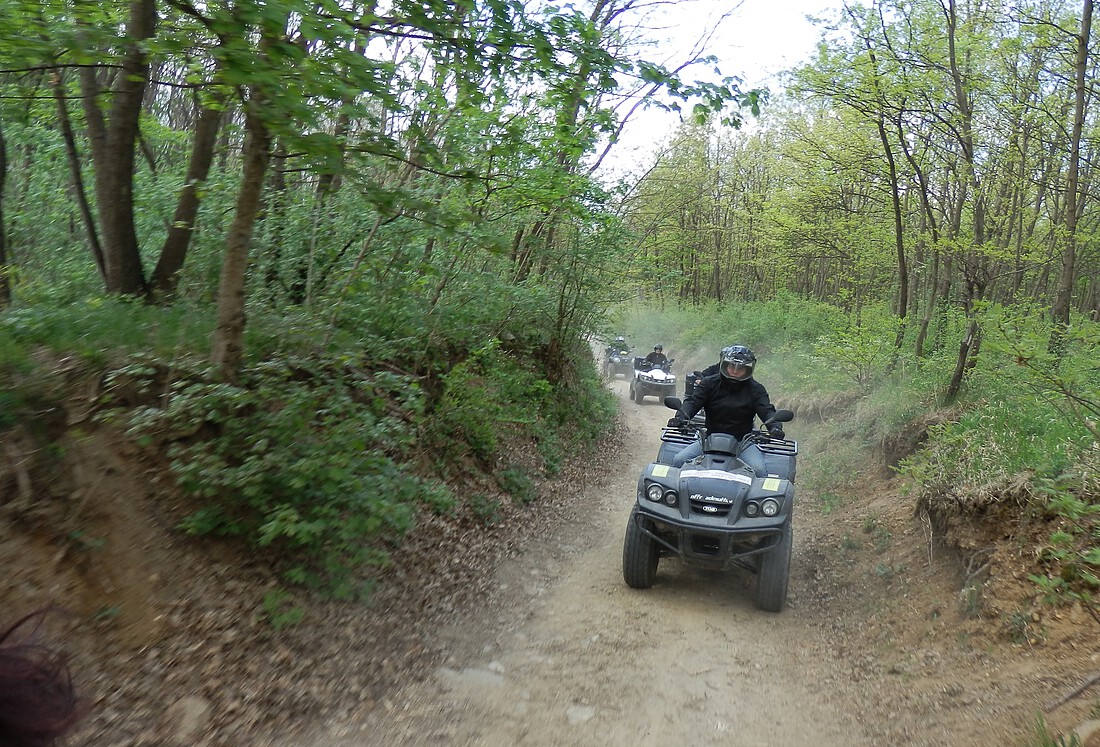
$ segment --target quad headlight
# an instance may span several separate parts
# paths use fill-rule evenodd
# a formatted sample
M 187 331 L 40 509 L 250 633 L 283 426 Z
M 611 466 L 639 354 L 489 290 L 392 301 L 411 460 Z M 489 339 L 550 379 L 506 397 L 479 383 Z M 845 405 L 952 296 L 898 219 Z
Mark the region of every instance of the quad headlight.
M 663 502 L 670 506 L 676 506 L 678 499 L 678 495 L 676 491 L 672 489 L 667 489 L 657 483 L 650 483 L 647 487 L 645 493 L 646 497 L 651 501 L 656 502 Z
M 743 511 L 746 516 L 751 518 L 759 516 L 773 517 L 779 514 L 781 506 L 781 502 L 779 498 L 767 498 L 761 501 L 749 501 L 744 504 Z

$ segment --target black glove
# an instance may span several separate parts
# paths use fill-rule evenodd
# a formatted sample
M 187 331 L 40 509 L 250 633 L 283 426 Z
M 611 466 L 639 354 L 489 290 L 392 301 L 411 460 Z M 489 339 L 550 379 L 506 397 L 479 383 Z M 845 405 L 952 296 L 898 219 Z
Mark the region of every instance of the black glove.
M 772 438 L 781 439 L 785 439 L 785 433 L 781 425 L 777 424 L 773 424 L 769 426 L 769 434 Z
M 670 418 L 667 424 L 667 427 L 679 429 L 683 428 L 685 422 L 683 418 L 677 416 L 677 417 Z

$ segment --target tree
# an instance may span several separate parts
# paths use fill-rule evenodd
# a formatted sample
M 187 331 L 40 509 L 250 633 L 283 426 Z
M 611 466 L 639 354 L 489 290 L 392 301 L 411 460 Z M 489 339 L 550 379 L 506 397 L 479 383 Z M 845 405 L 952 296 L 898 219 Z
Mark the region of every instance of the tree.
M 1088 93 L 1089 51 L 1093 6 L 1092 0 L 1082 0 L 1082 7 L 1080 31 L 1074 38 L 1075 47 L 1073 115 L 1069 138 L 1069 150 L 1065 191 L 1065 231 L 1061 273 L 1055 294 L 1052 310 L 1053 324 L 1050 345 L 1051 352 L 1064 353 L 1063 341 L 1069 322 L 1069 314 L 1075 278 L 1077 243 L 1077 224 L 1084 205 L 1079 195 L 1079 177 L 1081 157 L 1081 146 Z
M 147 296 L 148 288 L 142 265 L 133 211 L 133 183 L 136 146 L 139 134 L 139 119 L 148 81 L 149 67 L 147 43 L 154 36 L 157 17 L 155 0 L 131 0 L 124 35 L 117 40 L 121 47 L 116 73 L 98 65 L 81 67 L 80 76 L 84 113 L 95 168 L 95 188 L 102 235 L 106 290 L 110 293 L 140 296 Z M 104 86 L 100 76 L 105 74 L 113 78 L 108 117 L 103 116 Z M 87 26 L 93 20 L 77 17 L 77 26 Z

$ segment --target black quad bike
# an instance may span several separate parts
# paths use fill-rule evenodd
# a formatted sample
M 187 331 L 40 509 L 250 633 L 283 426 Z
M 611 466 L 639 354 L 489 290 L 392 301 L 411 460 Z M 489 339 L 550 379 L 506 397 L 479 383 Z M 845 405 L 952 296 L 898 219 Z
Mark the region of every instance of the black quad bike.
M 604 374 L 606 379 L 613 380 L 616 376 L 631 377 L 633 369 L 633 363 L 632 350 L 628 348 L 616 349 L 609 350 L 606 354 L 604 364 Z
M 696 419 L 679 428 L 664 427 L 657 460 L 646 466 L 639 477 L 636 502 L 631 512 L 625 535 L 622 566 L 625 583 L 634 588 L 648 588 L 654 584 L 660 558 L 676 556 L 691 566 L 722 570 L 740 567 L 756 575 L 756 607 L 770 612 L 781 612 L 786 604 L 793 535 L 792 522 L 797 442 L 770 437 L 766 429 L 769 424 L 793 421 L 793 412 L 779 409 L 761 430 L 754 430 L 739 440 L 726 433 L 707 433 Z M 703 439 L 703 455 L 679 468 L 670 465 L 675 454 L 697 438 Z M 678 397 L 666 397 L 665 406 L 677 410 L 682 404 Z
M 676 391 L 676 376 L 672 372 L 672 364 L 675 359 L 670 359 L 663 364 L 656 365 L 646 361 L 644 357 L 635 357 L 633 364 L 633 377 L 630 384 L 629 397 L 637 403 L 641 405 L 645 396 L 653 396 L 661 400 L 668 396 L 674 395 Z

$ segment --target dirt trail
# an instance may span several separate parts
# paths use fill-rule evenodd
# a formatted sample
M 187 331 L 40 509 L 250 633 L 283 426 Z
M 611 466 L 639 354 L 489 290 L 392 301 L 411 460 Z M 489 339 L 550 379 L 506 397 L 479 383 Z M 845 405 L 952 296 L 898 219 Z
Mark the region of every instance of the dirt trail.
M 567 463 L 561 475 L 595 474 L 583 496 L 566 484 L 540 483 L 540 500 L 526 507 L 508 505 L 513 521 L 458 521 L 430 515 L 403 547 L 368 609 L 345 602 L 308 597 L 308 622 L 275 630 L 259 594 L 282 587 L 276 568 L 233 547 L 185 537 L 174 529 L 188 505 L 171 490 L 163 464 L 153 465 L 118 430 L 104 427 L 65 441 L 59 482 L 43 481 L 54 525 L 74 528 L 63 553 L 52 534 L 31 533 L 8 517 L 0 523 L 0 554 L 6 573 L 0 599 L 7 610 L 33 610 L 52 603 L 79 612 L 54 638 L 65 642 L 88 714 L 71 741 L 123 747 L 298 747 L 661 745 L 905 745 L 909 747 L 1023 747 L 1040 743 L 1032 734 L 1040 714 L 1057 734 L 1100 716 L 1100 688 L 1089 685 L 1100 667 L 1099 619 L 1082 605 L 1043 605 L 1030 578 L 1040 544 L 1021 542 L 1025 528 L 1040 540 L 1053 530 L 1036 516 L 975 517 L 943 543 L 897 478 L 866 452 L 863 438 L 841 449 L 852 413 L 807 406 L 786 431 L 801 447 L 789 607 L 778 615 L 757 611 L 749 574 L 703 573 L 663 559 L 654 588 L 632 591 L 621 579 L 621 548 L 639 471 L 656 454 L 658 429 L 671 413 L 650 397 L 640 406 L 626 399 L 627 383 L 617 382 L 624 424 L 585 464 Z M 30 454 L 34 445 L 9 435 L 6 448 Z
M 750 575 L 703 572 L 663 560 L 655 587 L 642 592 L 626 587 L 621 576 L 622 539 L 639 471 L 655 454 L 657 431 L 670 412 L 650 397 L 640 406 L 626 400 L 626 382 L 612 384 L 622 399 L 628 434 L 619 469 L 588 491 L 591 526 L 561 541 L 530 547 L 519 562 L 507 566 L 498 578 L 498 590 L 524 600 L 508 618 L 440 632 L 448 641 L 449 659 L 428 681 L 412 685 L 389 700 L 384 716 L 356 726 L 338 725 L 316 743 L 328 745 L 625 745 L 685 743 L 696 745 L 859 745 L 872 743 L 853 716 L 860 711 L 827 701 L 823 684 L 831 678 L 800 642 L 810 634 L 810 622 L 792 610 L 776 615 L 755 610 Z M 799 561 L 797 523 L 794 565 Z

